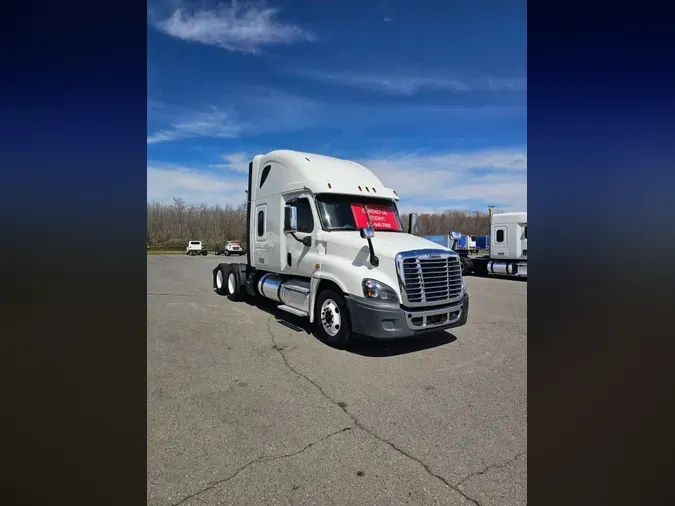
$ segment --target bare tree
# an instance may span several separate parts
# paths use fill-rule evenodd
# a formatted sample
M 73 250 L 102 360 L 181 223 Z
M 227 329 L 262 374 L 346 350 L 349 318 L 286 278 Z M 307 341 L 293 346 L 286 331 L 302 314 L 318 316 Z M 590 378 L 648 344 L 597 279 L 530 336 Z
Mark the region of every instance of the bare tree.
M 202 240 L 209 249 L 222 248 L 227 240 L 240 240 L 246 248 L 246 203 L 235 206 L 228 204 L 223 207 L 203 204 L 197 206 L 187 205 L 182 198 L 175 197 L 172 205 L 156 203 L 147 203 L 147 247 L 156 250 L 183 250 L 188 240 Z M 483 211 L 468 211 L 448 210 L 441 213 L 423 214 L 419 217 L 417 234 L 422 236 L 429 235 L 446 235 L 452 230 L 472 235 L 484 235 L 489 233 L 489 214 Z M 404 213 L 401 217 L 406 231 L 408 227 L 408 215 Z

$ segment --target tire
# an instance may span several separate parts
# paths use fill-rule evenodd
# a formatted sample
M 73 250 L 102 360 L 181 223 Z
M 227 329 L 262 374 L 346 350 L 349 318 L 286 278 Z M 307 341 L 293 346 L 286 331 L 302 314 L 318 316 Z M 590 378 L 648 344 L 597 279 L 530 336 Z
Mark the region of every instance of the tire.
M 230 300 L 237 301 L 243 299 L 245 296 L 245 286 L 242 285 L 240 276 L 239 267 L 235 265 L 231 265 L 228 269 L 226 287 Z
M 329 345 L 336 348 L 343 348 L 347 343 L 351 337 L 351 322 L 347 306 L 343 296 L 329 289 L 321 291 L 317 299 L 315 305 L 315 322 L 317 334 L 319 339 Z
M 225 250 L 225 256 L 228 256 L 229 258 L 230 254 L 229 250 Z
M 216 293 L 219 295 L 228 295 L 227 288 L 227 272 L 221 265 L 216 273 Z
M 205 251 L 202 251 L 202 255 L 205 256 L 207 256 L 207 252 L 208 253 L 205 249 Z

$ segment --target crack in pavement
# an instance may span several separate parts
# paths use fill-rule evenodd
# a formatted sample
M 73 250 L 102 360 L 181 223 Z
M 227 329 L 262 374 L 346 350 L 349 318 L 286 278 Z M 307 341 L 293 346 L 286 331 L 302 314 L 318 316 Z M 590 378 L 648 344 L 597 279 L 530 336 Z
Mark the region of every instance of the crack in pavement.
M 339 402 L 335 400 L 317 383 L 305 375 L 294 368 L 288 361 L 281 348 L 277 344 L 271 328 L 271 322 L 275 315 L 271 315 L 267 324 L 267 330 L 275 349 L 281 356 L 285 365 L 294 373 L 299 377 L 304 379 L 316 387 L 322 395 L 332 403 L 337 406 L 348 416 L 353 420 L 354 426 L 359 428 L 372 437 L 389 446 L 402 455 L 422 466 L 427 473 L 439 480 L 451 489 L 473 504 L 482 506 L 477 500 L 470 497 L 456 486 L 452 484 L 446 479 L 438 474 L 433 472 L 427 464 L 398 447 L 393 443 L 380 436 L 365 426 Z
M 250 461 L 236 470 L 234 473 L 224 478 L 211 483 L 201 490 L 185 497 L 178 502 L 172 504 L 171 506 L 177 506 L 210 490 L 233 479 L 243 471 L 252 465 L 257 463 L 287 458 L 295 456 L 303 452 L 313 446 L 334 436 L 350 430 L 354 427 L 350 427 L 343 428 L 309 444 L 297 451 L 283 455 L 271 456 L 262 456 Z
M 504 463 L 500 464 L 493 464 L 489 465 L 485 468 L 483 470 L 472 473 L 460 480 L 457 484 L 458 487 L 462 485 L 466 481 L 476 476 L 482 475 L 493 469 L 498 469 L 507 467 L 519 458 L 526 455 L 528 452 L 521 452 L 510 459 Z

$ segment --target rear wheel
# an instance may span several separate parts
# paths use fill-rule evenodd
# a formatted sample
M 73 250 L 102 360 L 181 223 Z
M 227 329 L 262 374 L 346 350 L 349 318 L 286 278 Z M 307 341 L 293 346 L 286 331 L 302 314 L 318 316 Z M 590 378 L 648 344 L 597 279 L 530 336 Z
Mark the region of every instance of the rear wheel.
M 344 347 L 351 336 L 351 323 L 348 310 L 343 296 L 329 289 L 321 292 L 317 298 L 315 305 L 315 320 L 319 339 L 329 345 L 338 348 Z
M 245 295 L 245 286 L 240 281 L 241 277 L 239 267 L 235 265 L 222 265 L 218 267 L 215 278 L 216 292 L 220 295 L 226 295 L 232 300 L 241 300 Z
M 216 273 L 216 292 L 220 295 L 228 295 L 227 288 L 226 289 L 227 272 L 220 266 Z
M 244 292 L 245 288 L 240 282 L 240 275 L 238 267 L 232 264 L 228 269 L 227 276 L 227 290 L 230 300 L 239 300 L 243 298 L 245 294 Z

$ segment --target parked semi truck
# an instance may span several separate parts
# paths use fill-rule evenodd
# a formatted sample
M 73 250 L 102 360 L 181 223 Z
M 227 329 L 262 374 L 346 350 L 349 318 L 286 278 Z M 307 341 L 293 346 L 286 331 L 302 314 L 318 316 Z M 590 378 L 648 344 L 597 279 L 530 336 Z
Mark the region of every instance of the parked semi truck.
M 464 266 L 464 274 L 473 273 L 478 275 L 497 274 L 522 277 L 527 278 L 527 212 L 511 212 L 491 215 L 490 224 L 490 234 L 485 242 L 490 254 L 481 256 L 469 256 L 473 252 L 468 249 L 454 248 L 459 255 Z M 481 237 L 477 237 L 477 242 L 482 244 Z
M 215 291 L 234 300 L 249 297 L 267 298 L 279 304 L 278 309 L 307 319 L 316 326 L 318 337 L 332 346 L 343 346 L 355 333 L 382 339 L 405 337 L 465 325 L 468 316 L 469 296 L 461 271 L 459 255 L 450 249 L 405 232 L 397 207 L 398 195 L 362 164 L 326 156 L 278 149 L 265 155 L 256 155 L 249 164 L 247 208 L 247 241 L 249 252 L 247 263 L 233 264 L 221 263 L 213 269 L 212 280 Z M 411 213 L 410 230 L 415 231 L 418 215 Z
M 206 256 L 208 252 L 206 248 L 201 241 L 189 241 L 189 242 L 186 248 L 186 255 L 201 255 Z

